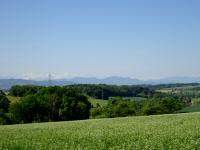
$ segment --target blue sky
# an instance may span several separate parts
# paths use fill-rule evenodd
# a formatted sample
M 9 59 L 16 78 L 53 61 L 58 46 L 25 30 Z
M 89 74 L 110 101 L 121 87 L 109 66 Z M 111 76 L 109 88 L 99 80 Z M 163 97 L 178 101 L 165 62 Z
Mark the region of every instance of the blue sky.
M 200 76 L 200 8 L 200 0 L 98 0 L 75 0 L 71 1 L 65 0 L 0 0 L 0 52 L 1 56 L 0 63 L 0 77 L 4 77 L 39 78 L 46 77 L 50 71 L 54 78 L 60 78 L 78 76 L 91 76 L 96 77 L 119 76 L 130 77 L 144 79 L 159 78 L 171 76 Z

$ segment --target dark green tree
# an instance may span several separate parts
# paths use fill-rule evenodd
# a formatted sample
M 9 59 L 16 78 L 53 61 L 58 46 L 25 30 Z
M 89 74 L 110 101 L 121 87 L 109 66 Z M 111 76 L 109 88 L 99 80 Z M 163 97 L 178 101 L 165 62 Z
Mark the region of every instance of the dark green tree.
M 8 112 L 8 110 L 10 102 L 7 98 L 4 92 L 0 90 L 0 110 L 4 112 Z
M 25 123 L 36 122 L 52 121 L 71 120 L 89 119 L 91 105 L 88 100 L 86 96 L 83 95 L 72 89 L 67 89 L 62 87 L 58 87 L 56 86 L 54 87 L 46 87 L 37 92 L 37 94 L 25 96 L 26 97 L 21 98 L 21 100 L 17 102 L 12 104 L 10 108 L 11 117 L 12 117 L 14 123 L 23 122 Z
M 71 95 L 68 92 L 63 98 L 63 99 L 59 112 L 59 116 L 60 116 L 62 120 L 75 120 L 88 119 L 90 115 L 90 111 L 91 105 L 88 101 L 86 96 L 78 94 L 78 93 L 74 95 L 75 94 Z

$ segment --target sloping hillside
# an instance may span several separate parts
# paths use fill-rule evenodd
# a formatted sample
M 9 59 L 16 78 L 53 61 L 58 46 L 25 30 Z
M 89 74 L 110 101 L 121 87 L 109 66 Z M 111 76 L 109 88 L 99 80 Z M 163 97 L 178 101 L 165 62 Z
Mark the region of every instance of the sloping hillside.
M 89 149 L 93 150 L 96 149 L 100 150 L 115 149 L 141 149 L 139 150 L 148 149 L 174 149 L 178 150 L 180 149 L 185 150 L 198 149 L 200 146 L 200 113 L 189 113 L 187 114 L 166 115 L 139 117 L 133 117 L 110 119 L 102 119 L 78 121 L 47 123 L 38 123 L 20 125 L 0 126 L 0 149 L 38 149 L 69 149 L 73 150 L 78 149 Z

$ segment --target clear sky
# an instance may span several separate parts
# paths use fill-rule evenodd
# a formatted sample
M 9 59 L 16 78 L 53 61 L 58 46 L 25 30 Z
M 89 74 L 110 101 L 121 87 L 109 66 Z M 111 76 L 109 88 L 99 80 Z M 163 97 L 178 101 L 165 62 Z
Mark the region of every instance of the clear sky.
M 0 77 L 8 76 L 17 77 L 36 78 L 45 77 L 50 71 L 55 78 L 78 76 L 102 77 L 113 76 L 120 76 L 144 79 L 168 77 L 169 76 L 200 76 L 200 0 L 0 0 Z

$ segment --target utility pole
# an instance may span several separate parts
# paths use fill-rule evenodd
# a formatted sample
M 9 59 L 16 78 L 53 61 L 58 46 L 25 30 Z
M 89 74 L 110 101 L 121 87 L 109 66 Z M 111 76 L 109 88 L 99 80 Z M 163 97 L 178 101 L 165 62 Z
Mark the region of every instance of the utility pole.
M 102 87 L 102 92 L 101 90 L 102 94 L 101 92 L 102 100 L 104 100 L 104 94 L 103 85 Z

